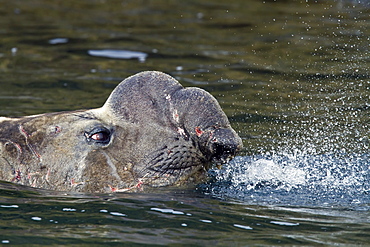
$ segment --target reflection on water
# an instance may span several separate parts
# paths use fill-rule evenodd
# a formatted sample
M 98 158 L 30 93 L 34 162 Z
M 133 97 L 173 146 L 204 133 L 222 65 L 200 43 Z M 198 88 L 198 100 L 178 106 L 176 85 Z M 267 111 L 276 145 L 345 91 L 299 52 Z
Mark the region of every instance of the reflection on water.
M 145 62 L 146 58 L 147 58 L 147 54 L 142 52 L 133 51 L 123 50 L 112 50 L 106 49 L 108 50 L 89 50 L 88 53 L 89 55 L 98 57 L 102 57 L 118 59 L 132 59 L 136 58 L 137 59 L 141 62 Z
M 48 42 L 49 44 L 53 44 L 53 45 L 57 44 L 61 44 L 68 43 L 69 40 L 66 38 L 52 38 L 54 39 L 50 39 Z
M 35 243 L 91 245 L 132 243 L 147 244 L 252 245 L 307 245 L 330 244 L 354 245 L 367 243 L 367 234 L 369 230 L 369 129 L 370 76 L 369 71 L 369 2 L 357 0 L 289 1 L 236 0 L 228 1 L 117 1 L 1 1 L 0 20 L 0 116 L 20 116 L 46 112 L 97 107 L 101 106 L 115 86 L 126 77 L 143 70 L 160 70 L 175 76 L 184 86 L 199 86 L 211 92 L 218 100 L 243 140 L 245 148 L 239 157 L 220 170 L 212 171 L 212 182 L 198 187 L 195 192 L 164 189 L 159 194 L 71 195 L 26 189 L 5 183 L 0 188 L 1 240 L 3 244 Z

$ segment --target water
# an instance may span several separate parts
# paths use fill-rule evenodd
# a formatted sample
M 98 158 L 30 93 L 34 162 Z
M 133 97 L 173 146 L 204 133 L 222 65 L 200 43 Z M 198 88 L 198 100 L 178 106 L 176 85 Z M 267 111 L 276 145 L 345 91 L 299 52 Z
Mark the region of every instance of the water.
M 286 1 L 237 0 L 227 1 L 65 1 L 61 2 L 39 1 L 0 1 L 0 116 L 19 116 L 47 112 L 98 107 L 102 105 L 115 86 L 126 77 L 142 70 L 159 70 L 174 75 L 184 86 L 199 86 L 211 92 L 218 100 L 243 140 L 245 148 L 231 163 L 210 172 L 211 180 L 192 189 L 162 188 L 154 191 L 135 194 L 73 194 L 38 190 L 0 182 L 0 242 L 4 245 L 123 245 L 187 245 L 210 246 L 281 245 L 367 245 L 370 237 L 369 129 L 370 92 L 369 57 L 369 2 L 360 0 Z

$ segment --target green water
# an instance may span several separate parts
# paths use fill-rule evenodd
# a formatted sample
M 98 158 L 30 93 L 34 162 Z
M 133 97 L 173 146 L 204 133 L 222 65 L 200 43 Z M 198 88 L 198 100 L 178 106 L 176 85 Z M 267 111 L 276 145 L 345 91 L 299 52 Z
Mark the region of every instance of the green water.
M 338 0 L 334 1 L 270 1 L 254 0 L 208 1 L 204 0 L 190 1 L 161 0 L 109 1 L 10 1 L 0 0 L 0 116 L 19 116 L 58 111 L 100 107 L 118 83 L 129 75 L 146 70 L 158 70 L 171 74 L 185 86 L 198 86 L 212 93 L 218 100 L 230 119 L 232 125 L 242 138 L 245 147 L 236 161 L 216 174 L 215 183 L 191 191 L 164 190 L 160 193 L 132 195 L 65 195 L 61 193 L 39 192 L 3 183 L 0 187 L 1 240 L 3 244 L 66 245 L 138 244 L 219 246 L 272 245 L 366 245 L 369 239 L 369 168 L 368 164 L 370 92 L 369 55 L 370 19 L 369 3 L 365 1 Z M 262 178 L 246 177 L 253 169 L 270 167 L 275 177 L 271 178 L 267 171 Z M 258 187 L 267 181 L 267 187 Z M 111 51 L 119 57 L 111 57 Z

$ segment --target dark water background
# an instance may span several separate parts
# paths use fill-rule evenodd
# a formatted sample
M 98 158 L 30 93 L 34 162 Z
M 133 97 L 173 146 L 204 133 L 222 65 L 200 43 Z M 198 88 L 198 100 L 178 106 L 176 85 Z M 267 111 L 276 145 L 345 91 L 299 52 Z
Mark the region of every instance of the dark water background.
M 172 0 L 94 1 L 34 1 L 0 0 L 0 116 L 20 116 L 47 112 L 100 107 L 115 86 L 125 77 L 144 70 L 158 70 L 171 74 L 185 86 L 198 86 L 211 92 L 219 101 L 234 127 L 243 139 L 245 148 L 237 158 L 220 170 L 210 171 L 211 181 L 194 189 L 161 188 L 153 193 L 125 194 L 72 194 L 37 190 L 0 182 L 0 243 L 4 245 L 77 245 L 86 246 L 117 245 L 121 246 L 152 245 L 186 246 L 312 245 L 367 246 L 370 242 L 370 205 L 369 144 L 370 79 L 369 66 L 370 4 L 361 0 L 285 1 L 281 0 L 179 1 Z

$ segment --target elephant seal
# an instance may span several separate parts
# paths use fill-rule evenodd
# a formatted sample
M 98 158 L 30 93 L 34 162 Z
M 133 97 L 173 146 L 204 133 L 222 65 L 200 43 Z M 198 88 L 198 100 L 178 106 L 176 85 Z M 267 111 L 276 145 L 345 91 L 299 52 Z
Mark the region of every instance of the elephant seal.
M 202 182 L 212 163 L 221 164 L 231 159 L 242 146 L 241 139 L 231 127 L 227 118 L 214 97 L 204 90 L 197 88 L 184 88 L 172 77 L 161 72 L 147 71 L 132 76 L 122 81 L 114 90 L 101 108 L 67 112 L 49 113 L 18 118 L 0 117 L 0 179 L 32 187 L 59 191 L 90 192 L 134 191 L 138 188 L 188 184 Z

